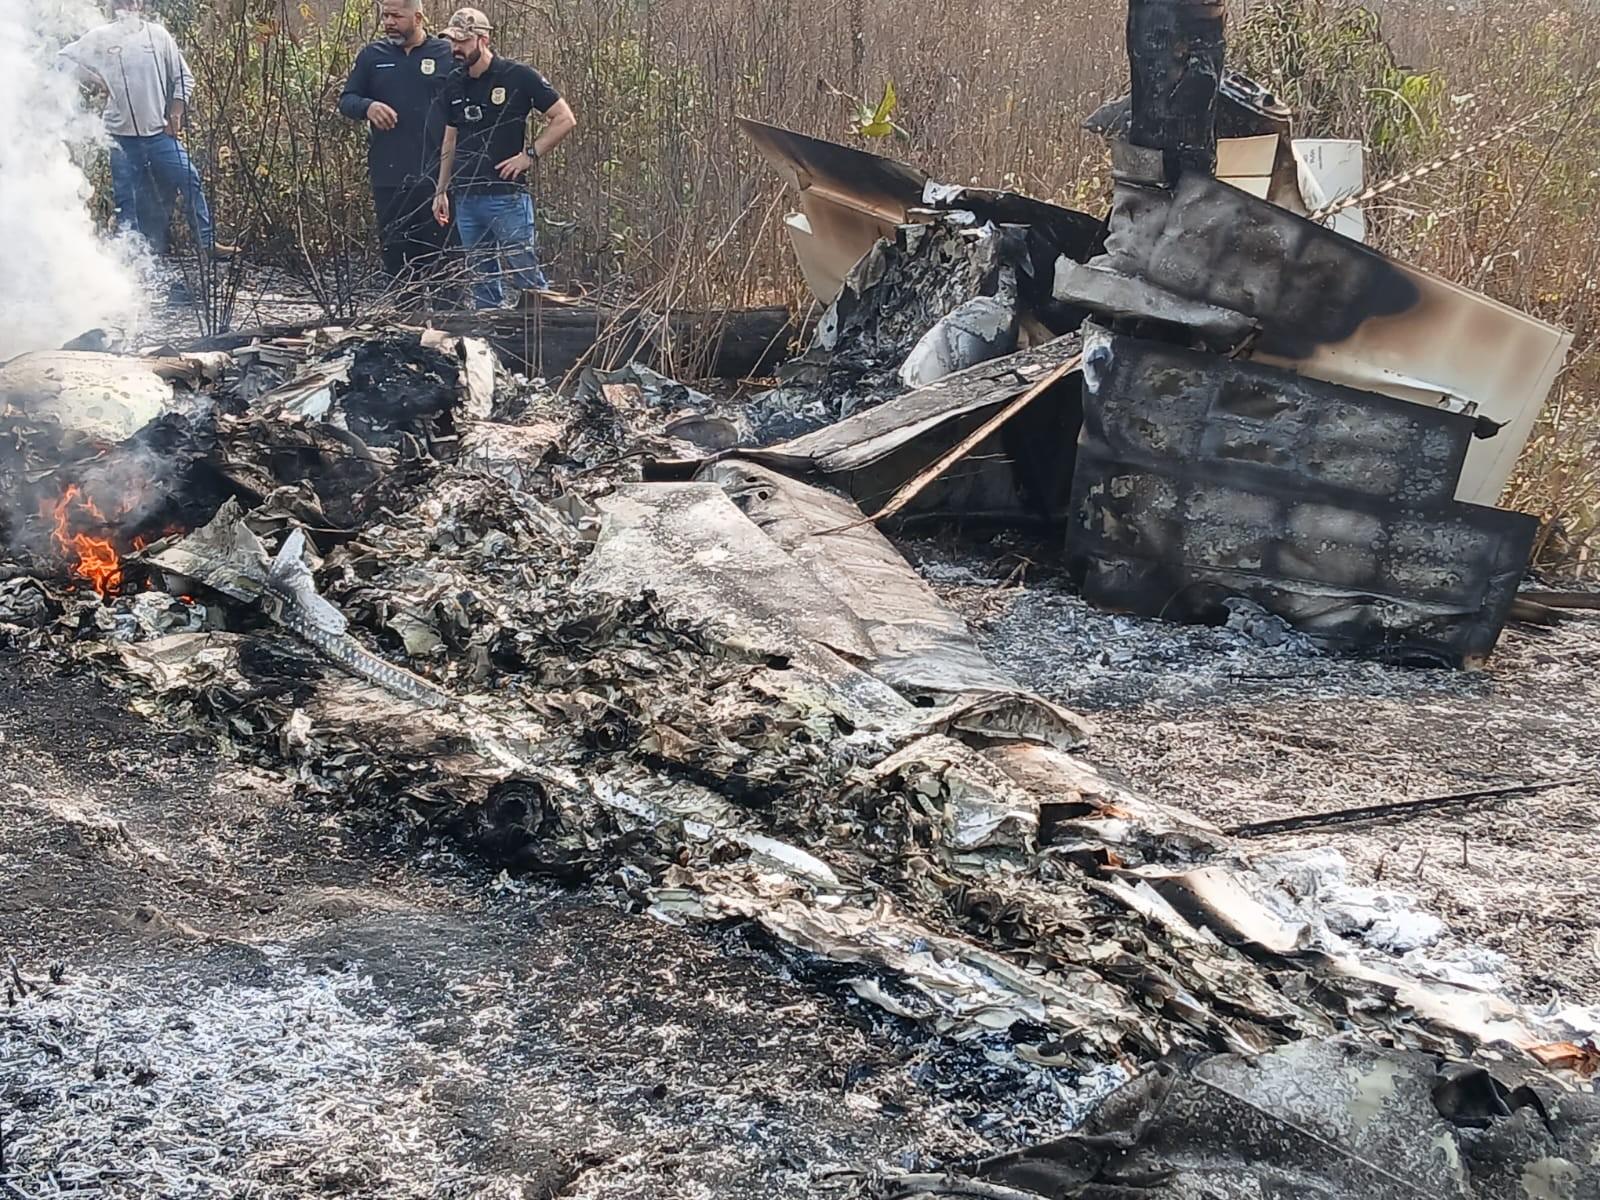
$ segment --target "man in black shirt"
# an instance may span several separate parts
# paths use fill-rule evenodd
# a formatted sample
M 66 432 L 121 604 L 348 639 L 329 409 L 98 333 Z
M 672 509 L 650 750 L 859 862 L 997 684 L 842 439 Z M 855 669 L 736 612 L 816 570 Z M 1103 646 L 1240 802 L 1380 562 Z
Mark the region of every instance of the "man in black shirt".
M 448 41 L 427 34 L 420 0 L 381 0 L 381 18 L 384 36 L 359 52 L 338 105 L 342 114 L 370 125 L 368 160 L 385 271 L 402 287 L 403 302 L 416 302 L 425 288 L 436 288 L 446 299 L 452 290 L 442 278 L 450 227 L 438 224 L 431 216 L 433 185 L 444 128 L 444 110 L 439 101 L 453 64 Z
M 533 207 L 524 179 L 536 161 L 551 152 L 577 125 L 570 107 L 538 71 L 492 52 L 489 43 L 491 26 L 482 12 L 465 7 L 451 17 L 443 32 L 451 42 L 457 68 L 450 77 L 444 97 L 446 120 L 434 214 L 442 226 L 454 216 L 474 277 L 473 296 L 478 308 L 498 308 L 503 301 L 502 277 L 507 275 L 526 296 L 548 285 L 537 261 Z M 548 123 L 531 145 L 528 140 L 528 119 L 535 110 L 547 116 Z

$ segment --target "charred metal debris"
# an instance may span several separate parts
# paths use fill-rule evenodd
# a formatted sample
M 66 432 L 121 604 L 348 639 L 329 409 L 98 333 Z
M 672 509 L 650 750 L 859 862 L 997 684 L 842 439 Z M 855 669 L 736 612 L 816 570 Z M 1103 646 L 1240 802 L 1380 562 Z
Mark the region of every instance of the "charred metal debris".
M 800 198 L 788 229 L 810 285 L 829 308 L 808 351 L 784 370 L 785 385 L 756 405 L 766 431 L 789 434 L 785 420 L 814 426 L 760 452 L 763 460 L 828 480 L 874 512 L 945 450 L 1029 387 L 1029 372 L 1082 355 L 1071 375 L 1029 403 L 895 514 L 902 520 L 937 515 L 1041 524 L 1053 531 L 1084 597 L 1103 606 L 1170 620 L 1222 621 L 1228 599 L 1248 598 L 1330 647 L 1399 660 L 1474 666 L 1490 654 L 1514 599 L 1537 529 L 1533 518 L 1493 508 L 1572 342 L 1568 334 L 1366 247 L 1360 211 L 1342 210 L 1325 225 L 1306 216 L 1362 189 L 1360 145 L 1291 137 L 1291 113 L 1261 86 L 1224 70 L 1222 5 L 1154 0 L 1129 6 L 1132 96 L 1105 106 L 1088 123 L 1109 138 L 1116 190 L 1105 221 L 1015 195 L 941 185 L 907 166 L 751 121 L 744 128 Z M 890 412 L 861 409 L 892 395 Z
M 1027 691 L 985 657 L 961 621 L 845 493 L 781 470 L 799 451 L 706 452 L 742 414 L 640 368 L 591 376 L 567 399 L 500 369 L 484 344 L 427 333 L 324 330 L 223 355 L 72 360 L 73 372 L 7 394 L 7 576 L 0 584 L 0 634 L 10 646 L 69 657 L 117 685 L 153 720 L 290 775 L 305 802 L 453 842 L 509 872 L 595 882 L 659 921 L 737 929 L 779 952 L 789 970 L 928 1044 L 937 1087 L 957 1068 L 974 1081 L 964 1103 L 996 1148 L 1043 1142 L 1026 1157 L 955 1165 L 920 1160 L 906 1177 L 854 1179 L 858 1191 L 898 1195 L 1114 1196 L 1135 1176 L 1178 1197 L 1193 1178 L 1259 1178 L 1266 1167 L 1173 1116 L 1255 1103 L 1228 1090 L 1267 1070 L 1328 1080 L 1303 1100 L 1333 1133 L 1294 1178 L 1336 1196 L 1359 1196 L 1367 1128 L 1445 1154 L 1461 1196 L 1513 1195 L 1476 1180 L 1582 1147 L 1584 1098 L 1564 1092 L 1600 1065 L 1592 1033 L 1449 979 L 1408 951 L 1430 920 L 1395 896 L 1350 888 L 1304 856 L 1251 856 L 1242 840 L 1115 782 L 1091 764 L 1087 722 Z M 1470 1071 L 1490 1115 L 1467 1125 L 1422 1106 L 1427 1087 Z M 1047 377 L 1051 345 L 966 372 L 967 382 Z M 925 388 L 855 414 L 898 433 Z M 642 480 L 639 453 L 698 466 L 678 481 Z M 816 460 L 847 463 L 858 442 L 829 447 L 833 426 L 810 435 Z M 1535 1073 L 1534 1102 L 1493 1081 L 1487 1070 Z M 129 407 L 154 378 L 167 393 L 153 419 Z M 1120 1080 L 1089 1131 L 1064 1136 Z M 1345 1073 L 1327 1077 L 1320 1055 L 1344 1056 Z
M 745 126 L 801 195 L 791 229 L 808 279 L 830 306 L 809 348 L 754 402 L 733 404 L 634 366 L 587 373 L 570 396 L 505 370 L 486 341 L 431 331 L 320 329 L 202 352 L 28 355 L 2 365 L 0 636 L 8 645 L 70 656 L 122 686 L 140 712 L 292 776 L 305 800 L 457 841 L 507 871 L 602 882 L 627 906 L 668 922 L 754 929 L 817 979 L 935 1045 L 963 1044 L 1034 1107 L 1012 1144 L 1066 1131 L 1110 1080 L 1130 1080 L 1075 1134 L 994 1160 L 856 1183 L 891 1196 L 1595 1196 L 1593 1100 L 1566 1090 L 1600 1066 L 1593 1036 L 1399 954 L 1312 865 L 1251 855 L 1236 837 L 1110 779 L 1085 757 L 1090 725 L 1008 678 L 869 517 L 883 510 L 1050 528 L 1089 598 L 1146 615 L 1204 619 L 1249 600 L 1319 641 L 1397 657 L 1471 664 L 1491 651 L 1526 562 L 1533 520 L 1490 507 L 1569 344 L 1565 334 L 1396 263 L 1273 199 L 1306 158 L 1269 96 L 1221 72 L 1221 6 L 1135 0 L 1130 21 L 1135 86 L 1126 135 L 1110 116 L 1118 194 L 1107 222 L 1008 193 L 938 186 L 907 166 L 765 126 Z M 1252 155 L 1260 194 L 1209 171 Z M 1173 63 L 1140 58 L 1173 34 L 1194 51 Z M 1244 133 L 1217 141 L 1224 111 Z

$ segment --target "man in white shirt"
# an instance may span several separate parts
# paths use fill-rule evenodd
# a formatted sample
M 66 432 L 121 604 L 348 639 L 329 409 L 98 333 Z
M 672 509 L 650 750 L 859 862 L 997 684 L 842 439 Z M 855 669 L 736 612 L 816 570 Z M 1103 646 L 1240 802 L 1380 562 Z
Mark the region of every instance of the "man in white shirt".
M 178 195 L 200 251 L 218 257 L 230 256 L 234 248 L 216 245 L 212 217 L 198 173 L 179 139 L 195 81 L 183 55 L 169 31 L 143 16 L 144 0 L 117 0 L 116 18 L 63 48 L 60 55 L 77 67 L 81 76 L 108 95 L 102 120 L 112 140 L 111 171 L 118 228 L 140 232 L 158 255 L 166 253 L 171 196 Z

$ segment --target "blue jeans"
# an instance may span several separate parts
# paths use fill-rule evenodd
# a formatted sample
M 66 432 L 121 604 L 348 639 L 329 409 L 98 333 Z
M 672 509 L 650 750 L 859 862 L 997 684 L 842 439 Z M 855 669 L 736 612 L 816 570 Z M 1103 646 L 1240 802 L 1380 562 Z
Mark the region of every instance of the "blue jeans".
M 549 285 L 538 263 L 533 204 L 527 192 L 505 193 L 463 192 L 453 198 L 454 217 L 473 278 L 473 299 L 477 309 L 498 308 L 503 300 L 502 279 L 507 278 L 522 291 L 542 290 Z
M 148 137 L 114 136 L 110 164 L 118 229 L 141 233 L 157 254 L 166 253 L 171 197 L 178 196 L 198 246 L 209 251 L 214 245 L 213 221 L 198 172 L 178 138 L 164 133 Z

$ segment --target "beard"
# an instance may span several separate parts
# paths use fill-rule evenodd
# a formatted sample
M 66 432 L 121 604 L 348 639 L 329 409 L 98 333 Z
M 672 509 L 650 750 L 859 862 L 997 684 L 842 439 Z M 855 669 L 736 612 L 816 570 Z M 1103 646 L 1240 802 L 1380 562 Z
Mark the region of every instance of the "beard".
M 475 46 L 470 52 L 454 51 L 453 56 L 456 61 L 469 68 L 474 67 L 482 58 L 482 47 Z

